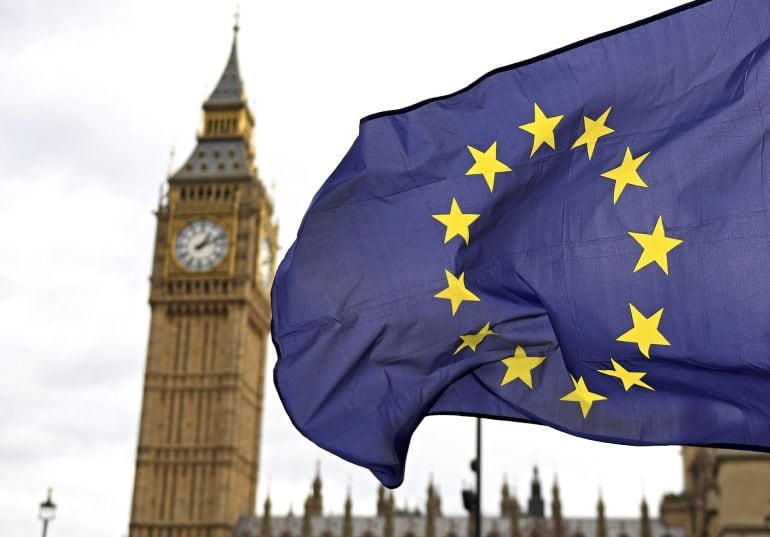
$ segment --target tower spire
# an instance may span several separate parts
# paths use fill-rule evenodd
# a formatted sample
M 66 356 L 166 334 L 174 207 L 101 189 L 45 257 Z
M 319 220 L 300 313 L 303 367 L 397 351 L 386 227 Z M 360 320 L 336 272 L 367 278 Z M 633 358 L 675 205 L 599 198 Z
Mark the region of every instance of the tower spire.
M 511 504 L 510 491 L 507 476 L 508 475 L 504 473 L 503 482 L 501 489 L 500 512 L 502 517 L 509 517 L 511 513 Z
M 323 512 L 322 482 L 320 472 L 320 460 L 316 462 L 316 473 L 312 485 L 311 505 L 313 516 L 322 516 Z
M 271 503 L 269 491 L 268 492 L 264 504 L 264 508 L 262 520 L 261 531 L 261 537 L 272 537 L 271 509 Z
M 236 19 L 230 53 L 224 70 L 216 86 L 204 104 L 204 108 L 214 108 L 238 106 L 246 102 L 246 98 L 243 84 L 240 73 L 239 66 L 237 48 L 237 38 L 240 27 Z
M 433 479 L 433 475 L 431 472 L 429 483 L 427 490 L 426 512 L 425 523 L 425 537 L 437 537 L 437 521 L 441 514 L 441 500 L 434 485 Z
M 564 537 L 564 528 L 559 490 L 557 477 L 555 475 L 552 490 L 552 501 L 551 505 L 552 521 L 552 533 L 554 537 Z
M 531 484 L 530 496 L 528 506 L 528 515 L 541 520 L 544 516 L 544 501 L 541 494 L 541 485 L 537 466 L 535 464 L 533 471 L 533 476 Z
M 387 502 L 385 490 L 384 486 L 380 484 L 377 490 L 377 517 L 385 517 L 387 510 Z
M 237 47 L 237 38 L 240 27 L 236 16 L 232 45 L 226 65 L 214 89 L 203 104 L 203 116 L 202 129 L 198 135 L 198 144 L 183 166 L 172 176 L 169 180 L 232 179 L 252 178 L 256 176 L 256 170 L 253 163 L 255 152 L 252 142 L 254 118 L 248 107 L 244 85 L 240 74 Z
M 599 491 L 599 495 L 597 503 L 597 516 L 596 533 L 596 537 L 607 537 L 607 531 L 605 515 L 605 505 L 603 501 L 603 497 L 602 492 L 600 487 Z
M 649 510 L 647 502 L 645 497 L 643 494 L 640 508 L 641 512 L 640 523 L 640 537 L 651 537 L 651 531 L 649 515 Z
M 344 515 L 343 522 L 342 537 L 353 537 L 352 507 L 352 498 L 351 487 L 348 483 L 347 493 L 344 505 Z

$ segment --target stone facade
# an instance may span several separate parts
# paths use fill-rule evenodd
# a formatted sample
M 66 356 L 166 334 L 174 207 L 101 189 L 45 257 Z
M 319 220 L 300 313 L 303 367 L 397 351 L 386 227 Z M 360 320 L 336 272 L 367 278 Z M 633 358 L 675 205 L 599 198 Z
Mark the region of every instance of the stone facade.
M 681 493 L 666 495 L 661 505 L 661 516 L 667 524 L 681 528 L 685 537 L 731 537 L 770 536 L 770 454 L 724 449 L 692 447 L 682 447 L 684 467 L 684 489 Z

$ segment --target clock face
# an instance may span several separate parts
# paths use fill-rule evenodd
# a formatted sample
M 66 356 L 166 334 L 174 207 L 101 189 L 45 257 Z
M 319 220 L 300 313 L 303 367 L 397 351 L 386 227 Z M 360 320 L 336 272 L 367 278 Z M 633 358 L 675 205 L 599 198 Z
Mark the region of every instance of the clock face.
M 200 219 L 191 222 L 185 226 L 177 236 L 175 244 L 175 254 L 179 263 L 188 270 L 198 272 L 204 272 L 213 268 L 221 262 L 227 252 L 228 246 L 228 236 L 222 226 L 212 220 Z
M 268 288 L 270 284 L 272 276 L 273 254 L 271 242 L 268 237 L 263 237 L 260 243 L 258 259 L 257 263 L 258 281 L 263 288 Z

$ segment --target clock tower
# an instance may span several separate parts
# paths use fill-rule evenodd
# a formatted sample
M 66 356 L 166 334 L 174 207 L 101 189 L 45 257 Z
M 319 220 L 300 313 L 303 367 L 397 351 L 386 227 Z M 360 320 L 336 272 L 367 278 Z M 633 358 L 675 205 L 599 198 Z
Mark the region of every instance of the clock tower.
M 238 66 L 236 25 L 230 56 L 218 84 L 203 105 L 203 123 L 195 149 L 179 170 L 169 177 L 167 198 L 158 208 L 150 294 L 151 318 L 130 525 L 130 537 L 227 537 L 240 515 L 254 513 L 260 444 L 266 345 L 270 320 L 269 288 L 272 280 L 277 230 L 272 217 L 273 209 L 253 163 L 255 153 L 252 140 L 254 118 L 249 110 Z

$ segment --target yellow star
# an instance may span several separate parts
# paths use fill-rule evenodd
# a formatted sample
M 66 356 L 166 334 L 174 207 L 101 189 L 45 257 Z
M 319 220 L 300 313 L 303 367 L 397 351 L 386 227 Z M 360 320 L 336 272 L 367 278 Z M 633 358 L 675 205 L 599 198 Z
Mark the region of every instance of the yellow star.
M 466 244 L 468 244 L 469 238 L 469 225 L 479 218 L 479 214 L 468 214 L 462 212 L 455 198 L 453 197 L 449 214 L 436 214 L 431 216 L 446 226 L 446 230 L 444 242 L 445 244 L 451 240 L 454 236 L 460 236 L 464 239 Z
M 528 356 L 522 346 L 517 346 L 514 355 L 502 359 L 501 361 L 507 368 L 505 375 L 501 382 L 501 387 L 517 379 L 519 379 L 532 390 L 532 370 L 540 365 L 545 359 L 545 357 L 532 357 Z
M 634 158 L 631 153 L 630 148 L 627 147 L 622 163 L 618 167 L 601 174 L 601 176 L 615 181 L 613 203 L 616 204 L 620 196 L 627 185 L 631 185 L 645 188 L 649 187 L 647 185 L 639 175 L 637 169 L 651 152 L 648 152 L 638 157 Z
M 634 269 L 635 272 L 652 263 L 657 263 L 666 275 L 668 275 L 668 269 L 667 254 L 673 249 L 681 244 L 682 240 L 666 236 L 661 215 L 659 216 L 653 232 L 649 234 L 633 232 L 628 233 L 638 243 L 642 246 L 643 250 L 639 259 Z
M 598 372 L 606 375 L 620 379 L 625 390 L 629 391 L 632 386 L 639 386 L 654 391 L 652 387 L 643 381 L 641 379 L 647 374 L 644 372 L 632 372 L 627 370 L 621 365 L 613 359 L 611 358 L 613 369 L 609 370 L 598 370 Z
M 594 120 L 584 116 L 584 125 L 585 131 L 574 143 L 571 149 L 574 149 L 579 146 L 585 144 L 587 149 L 588 158 L 591 159 L 597 142 L 599 138 L 615 131 L 605 124 L 612 107 L 609 107 L 598 119 Z
M 601 395 L 589 391 L 582 377 L 579 377 L 577 381 L 570 375 L 572 381 L 575 388 L 575 390 L 563 396 L 560 400 L 562 401 L 575 402 L 579 403 L 584 419 L 586 418 L 594 402 L 606 400 L 607 398 Z
M 649 350 L 651 345 L 655 345 L 670 346 L 669 341 L 659 332 L 658 327 L 664 310 L 662 308 L 648 318 L 643 315 L 633 304 L 629 304 L 632 318 L 633 328 L 624 333 L 617 338 L 617 341 L 632 343 L 636 343 L 644 356 L 650 359 Z
M 466 175 L 475 175 L 479 174 L 483 176 L 488 185 L 490 192 L 494 189 L 495 173 L 510 172 L 511 168 L 496 158 L 496 142 L 495 140 L 486 151 L 481 151 L 471 146 L 466 146 L 475 160 L 474 164 L 466 173 Z
M 534 121 L 530 123 L 520 125 L 519 128 L 533 135 L 533 142 L 530 159 L 540 146 L 544 143 L 555 149 L 554 129 L 563 118 L 563 115 L 548 117 L 541 110 L 537 103 L 534 103 Z
M 478 297 L 467 289 L 464 282 L 464 273 L 461 273 L 459 277 L 455 277 L 450 271 L 445 270 L 448 287 L 433 296 L 436 298 L 446 299 L 451 301 L 452 311 L 452 315 L 455 315 L 460 305 L 464 301 L 471 301 L 476 302 L 481 300 Z
M 488 336 L 493 335 L 498 335 L 490 329 L 490 324 L 488 321 L 480 331 L 474 334 L 470 334 L 461 336 L 462 342 L 454 353 L 454 355 L 458 354 L 461 350 L 467 347 L 471 348 L 471 350 L 475 352 L 478 345 Z

